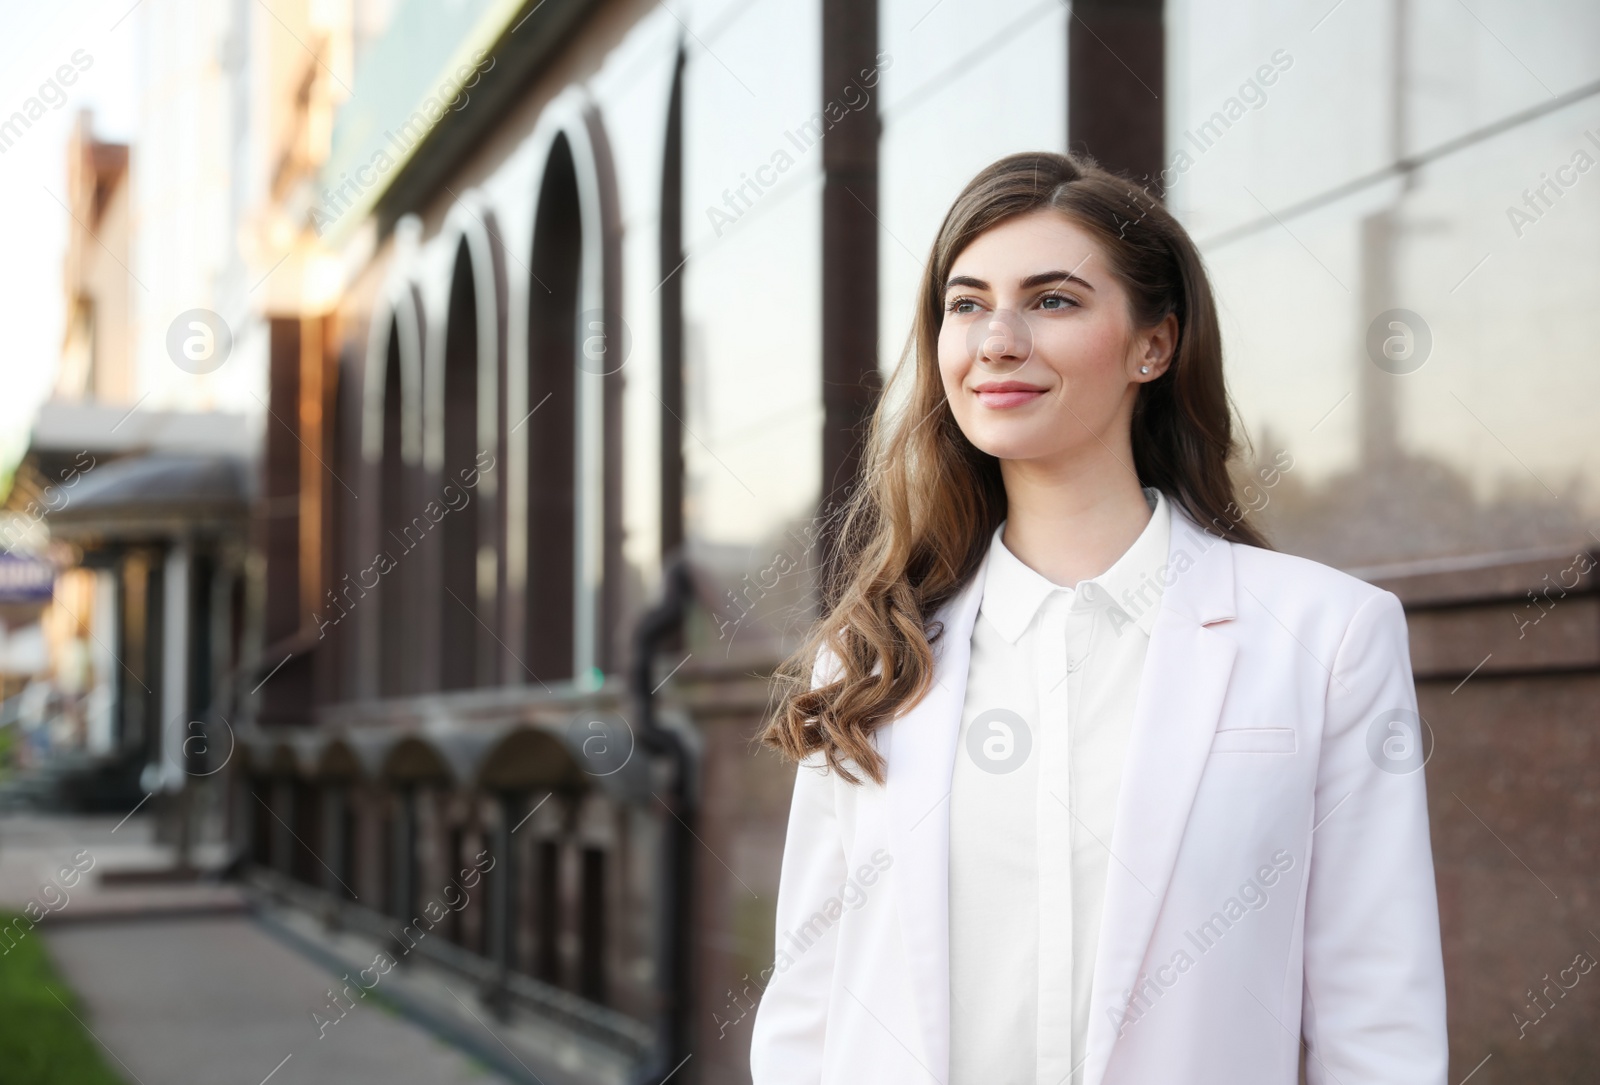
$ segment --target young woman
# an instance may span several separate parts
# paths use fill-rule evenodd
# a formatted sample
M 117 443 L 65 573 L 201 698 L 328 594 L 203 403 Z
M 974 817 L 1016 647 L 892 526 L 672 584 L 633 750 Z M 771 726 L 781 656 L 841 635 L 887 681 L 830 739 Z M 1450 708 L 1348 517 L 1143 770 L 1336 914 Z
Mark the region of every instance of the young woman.
M 822 620 L 782 673 L 781 704 L 763 739 L 798 763 L 776 907 L 776 954 L 753 1028 L 753 1081 L 978 1085 L 1295 1085 L 1302 1062 L 1311 1085 L 1446 1085 L 1447 1061 L 1443 970 L 1416 704 L 1404 613 L 1396 596 L 1324 565 L 1275 552 L 1244 518 L 1227 465 L 1235 452 L 1214 302 L 1195 244 L 1145 191 L 1081 158 L 1033 152 L 996 161 L 964 189 L 940 228 L 921 283 L 913 336 L 874 418 L 863 479 L 843 522 Z M 1282 453 L 1262 475 L 1268 488 L 1293 461 Z

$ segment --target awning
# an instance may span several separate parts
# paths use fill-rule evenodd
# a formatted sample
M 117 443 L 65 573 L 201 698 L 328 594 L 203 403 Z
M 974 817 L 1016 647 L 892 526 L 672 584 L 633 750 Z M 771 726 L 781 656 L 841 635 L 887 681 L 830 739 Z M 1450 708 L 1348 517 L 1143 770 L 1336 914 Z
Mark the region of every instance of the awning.
M 62 488 L 62 507 L 47 514 L 46 520 L 52 536 L 76 541 L 133 541 L 183 536 L 199 529 L 241 528 L 245 523 L 254 489 L 254 474 L 247 460 L 230 456 L 163 452 L 151 452 L 99 464 L 79 475 L 71 488 Z

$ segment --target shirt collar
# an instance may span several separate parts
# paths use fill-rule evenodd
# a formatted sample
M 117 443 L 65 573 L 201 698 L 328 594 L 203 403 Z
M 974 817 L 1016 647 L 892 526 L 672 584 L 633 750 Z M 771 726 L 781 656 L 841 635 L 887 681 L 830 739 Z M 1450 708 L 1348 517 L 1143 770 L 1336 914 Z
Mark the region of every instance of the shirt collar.
M 1135 624 L 1148 636 L 1152 630 L 1162 591 L 1161 569 L 1167 564 L 1170 538 L 1170 504 L 1156 487 L 1142 487 L 1153 514 L 1139 536 L 1109 569 L 1070 588 L 1058 586 L 1019 560 L 1001 541 L 1004 520 L 992 535 L 980 610 L 1008 642 L 1015 643 L 1032 621 L 1045 599 L 1054 592 L 1066 593 L 1075 609 L 1105 608 L 1118 632 L 1128 624 Z

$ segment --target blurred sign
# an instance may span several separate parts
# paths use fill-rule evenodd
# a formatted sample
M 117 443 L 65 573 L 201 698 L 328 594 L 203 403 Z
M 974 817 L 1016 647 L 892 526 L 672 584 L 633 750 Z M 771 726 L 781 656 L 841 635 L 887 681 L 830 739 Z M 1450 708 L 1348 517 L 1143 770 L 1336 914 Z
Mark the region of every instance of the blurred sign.
M 47 561 L 25 555 L 0 553 L 0 604 L 40 602 L 48 601 L 52 596 L 54 580 L 56 571 L 54 565 Z
M 42 625 L 38 621 L 13 630 L 0 626 L 0 674 L 11 676 L 42 675 L 51 668 L 48 646 Z M 42 708 L 36 719 L 42 723 L 44 716 Z M 49 692 L 41 686 L 40 698 Z

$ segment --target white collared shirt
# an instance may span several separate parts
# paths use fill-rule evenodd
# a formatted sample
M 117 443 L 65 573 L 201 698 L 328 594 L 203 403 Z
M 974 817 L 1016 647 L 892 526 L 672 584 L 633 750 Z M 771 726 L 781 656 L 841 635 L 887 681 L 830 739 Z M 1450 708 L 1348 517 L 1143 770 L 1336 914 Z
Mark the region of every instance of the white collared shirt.
M 1108 570 L 1071 588 L 1059 587 L 1021 562 L 1002 543 L 1003 522 L 991 539 L 979 616 L 972 633 L 969 671 L 951 787 L 949 858 L 950 1006 L 950 1085 L 1080 1085 L 1091 990 L 1118 790 L 1145 653 L 1161 595 L 1160 569 L 1168 560 L 1171 510 L 1164 493 L 1143 487 L 1153 513 L 1139 537 Z

